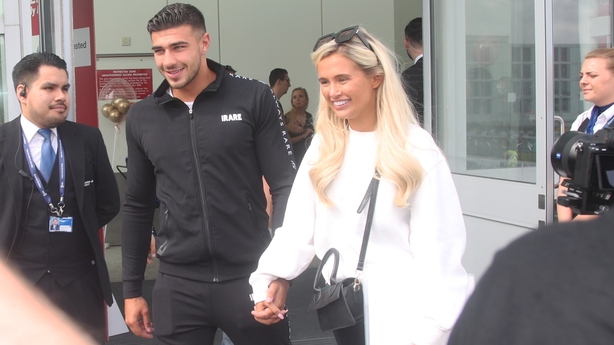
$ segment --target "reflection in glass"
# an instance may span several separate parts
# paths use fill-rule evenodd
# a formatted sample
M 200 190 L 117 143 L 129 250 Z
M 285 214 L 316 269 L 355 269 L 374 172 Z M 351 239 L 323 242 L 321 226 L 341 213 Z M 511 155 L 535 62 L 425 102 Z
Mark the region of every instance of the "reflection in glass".
M 536 182 L 536 153 L 535 66 L 535 0 L 522 0 L 499 2 L 476 0 L 456 1 L 444 0 L 434 2 L 434 16 L 446 18 L 441 24 L 435 22 L 433 31 L 434 67 L 437 80 L 433 80 L 435 97 L 436 136 L 451 164 L 451 168 L 455 173 L 526 182 Z M 456 88 L 449 88 L 451 68 L 455 70 L 453 77 Z M 454 30 L 448 29 L 450 22 L 454 22 Z M 454 114 L 445 114 L 444 111 L 452 110 Z M 456 142 L 447 142 L 451 137 Z M 458 51 L 465 53 L 459 57 Z
M 534 25 L 522 25 L 533 13 L 524 11 L 525 7 L 512 5 L 508 11 L 511 15 L 503 21 L 509 24 L 496 30 L 493 35 L 469 35 L 473 30 L 471 22 L 467 20 L 466 51 L 466 60 L 468 85 L 466 98 L 467 110 L 467 170 L 505 168 L 512 168 L 535 165 L 535 94 L 535 59 L 533 39 L 527 39 L 534 37 Z M 472 13 L 483 10 L 481 6 L 466 7 L 467 17 Z M 522 2 L 532 4 L 531 0 Z M 497 21 L 490 24 L 501 23 Z
M 565 131 L 569 131 L 571 125 L 578 115 L 591 107 L 592 103 L 583 101 L 582 94 L 579 85 L 579 75 L 585 55 L 594 49 L 611 46 L 611 28 L 612 0 L 567 0 L 567 1 L 553 1 L 553 31 L 555 84 L 554 101 L 555 116 L 561 116 L 565 122 Z M 557 132 L 557 138 L 561 133 Z

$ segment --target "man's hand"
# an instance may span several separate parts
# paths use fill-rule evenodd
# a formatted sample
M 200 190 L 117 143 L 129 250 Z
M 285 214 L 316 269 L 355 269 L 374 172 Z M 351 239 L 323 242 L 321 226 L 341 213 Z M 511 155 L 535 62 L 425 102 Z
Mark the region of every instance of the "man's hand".
M 288 281 L 280 278 L 271 283 L 267 292 L 267 297 L 265 301 L 258 302 L 255 306 L 252 314 L 257 321 L 266 325 L 270 325 L 279 322 L 284 319 L 284 316 L 287 312 L 284 307 L 290 285 Z
M 126 323 L 134 334 L 143 338 L 153 338 L 153 331 L 154 333 L 153 323 L 151 322 L 147 303 L 143 297 L 137 297 L 133 298 L 129 298 L 124 300 L 125 319 Z

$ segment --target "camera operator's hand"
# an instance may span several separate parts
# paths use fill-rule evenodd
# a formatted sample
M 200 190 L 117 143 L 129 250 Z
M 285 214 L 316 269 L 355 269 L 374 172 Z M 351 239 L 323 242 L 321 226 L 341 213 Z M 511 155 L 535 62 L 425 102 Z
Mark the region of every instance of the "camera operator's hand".
M 557 209 L 558 222 L 568 222 L 573 220 L 573 211 L 568 207 L 561 205 L 557 203 L 556 205 Z M 563 182 L 567 179 L 562 177 L 561 176 L 559 183 L 557 197 L 563 196 L 567 195 L 564 193 L 567 191 L 567 187 L 563 187 Z
M 573 221 L 587 221 L 597 219 L 595 218 L 600 217 L 597 215 L 577 215 L 574 219 L 573 217 Z
M 557 203 L 557 214 L 559 223 L 573 221 L 585 221 L 592 220 L 598 217 L 598 215 L 577 215 L 574 219 L 572 209 L 568 207 L 561 205 Z M 567 191 L 567 187 L 562 186 L 563 181 L 568 179 L 561 177 L 559 183 L 558 191 L 557 196 L 566 196 L 565 191 Z

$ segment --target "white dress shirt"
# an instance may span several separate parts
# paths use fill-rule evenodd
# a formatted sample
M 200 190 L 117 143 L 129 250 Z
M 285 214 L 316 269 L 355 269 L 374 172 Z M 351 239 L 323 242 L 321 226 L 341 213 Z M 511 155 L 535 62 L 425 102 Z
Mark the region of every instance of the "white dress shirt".
M 41 147 L 44 140 L 44 137 L 38 133 L 39 127 L 22 115 L 20 119 L 21 127 L 24 133 L 29 144 L 29 147 L 32 158 L 36 166 L 40 169 L 41 153 Z M 52 147 L 57 154 L 57 149 L 58 145 L 57 140 L 57 128 L 51 128 L 52 133 L 51 135 Z

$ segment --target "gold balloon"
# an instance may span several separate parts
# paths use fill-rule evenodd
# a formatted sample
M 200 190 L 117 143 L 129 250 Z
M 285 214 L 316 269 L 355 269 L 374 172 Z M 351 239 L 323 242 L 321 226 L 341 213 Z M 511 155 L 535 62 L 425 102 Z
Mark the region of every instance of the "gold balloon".
M 119 104 L 124 101 L 126 101 L 126 98 L 123 96 L 119 96 L 115 98 L 111 103 L 115 108 L 119 108 Z
M 110 112 L 113 108 L 113 107 L 110 103 L 106 103 L 108 104 L 104 104 L 101 108 L 101 111 L 104 117 L 109 118 L 110 114 Z
M 110 111 L 109 116 L 109 118 L 112 122 L 117 123 L 119 123 L 123 120 L 124 116 L 124 115 L 120 113 L 118 109 L 114 108 Z
M 118 103 L 117 108 L 122 115 L 126 115 L 131 106 L 131 104 L 129 101 L 125 100 L 121 101 L 123 102 L 119 102 L 119 105 Z

